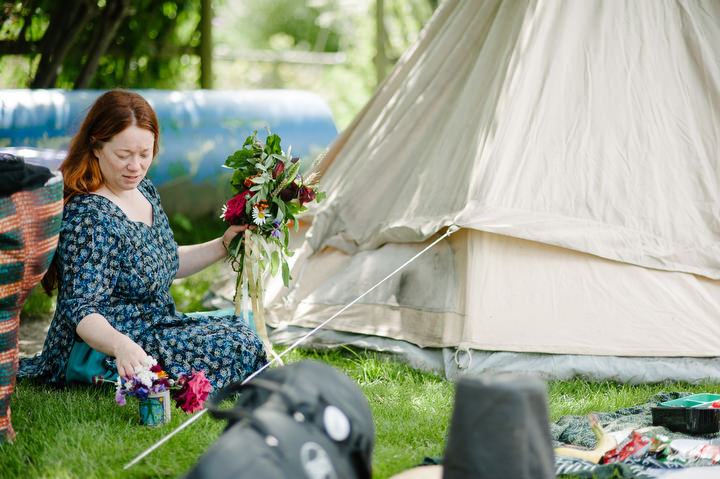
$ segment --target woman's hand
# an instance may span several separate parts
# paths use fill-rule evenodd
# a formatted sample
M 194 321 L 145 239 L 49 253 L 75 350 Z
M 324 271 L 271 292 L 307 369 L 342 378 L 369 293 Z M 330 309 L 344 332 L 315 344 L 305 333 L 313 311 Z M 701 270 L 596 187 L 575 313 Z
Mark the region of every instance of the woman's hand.
M 109 323 L 105 317 L 97 313 L 91 313 L 83 318 L 77 325 L 76 332 L 90 347 L 104 354 L 115 357 L 118 374 L 125 379 L 133 374 L 136 366 L 141 365 L 147 354 L 140 346 L 126 335 L 118 331 Z
M 131 377 L 135 370 L 135 368 L 143 364 L 143 362 L 147 356 L 146 352 L 136 343 L 126 336 L 124 337 L 126 338 L 118 343 L 115 348 L 115 356 L 118 373 L 122 378 L 127 378 Z
M 229 246 L 231 242 L 239 233 L 243 232 L 248 229 L 248 225 L 231 225 L 222 236 L 222 242 L 226 250 Z

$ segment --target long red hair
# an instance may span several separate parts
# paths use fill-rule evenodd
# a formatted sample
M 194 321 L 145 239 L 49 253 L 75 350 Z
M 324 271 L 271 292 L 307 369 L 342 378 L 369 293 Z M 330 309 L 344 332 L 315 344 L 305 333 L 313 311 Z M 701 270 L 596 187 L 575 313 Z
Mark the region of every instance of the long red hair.
M 135 126 L 150 131 L 154 137 L 153 158 L 158 152 L 159 125 L 155 112 L 147 101 L 139 94 L 123 90 L 110 90 L 98 97 L 84 119 L 77 134 L 71 140 L 68 153 L 60 168 L 63 176 L 64 188 L 63 196 L 65 205 L 73 196 L 94 192 L 105 183 L 94 151 L 102 148 L 103 144 L 130 126 Z M 56 288 L 58 279 L 56 256 L 42 281 L 43 288 L 49 294 Z
M 147 101 L 137 93 L 121 90 L 111 90 L 98 97 L 86 116 L 78 132 L 72 139 L 67 156 L 60 167 L 64 183 L 64 203 L 77 194 L 85 194 L 95 191 L 104 184 L 98 161 L 94 153 L 95 150 L 102 148 L 103 144 L 130 126 L 135 126 L 150 131 L 155 137 L 153 157 L 157 154 L 158 148 L 159 124 L 154 111 Z

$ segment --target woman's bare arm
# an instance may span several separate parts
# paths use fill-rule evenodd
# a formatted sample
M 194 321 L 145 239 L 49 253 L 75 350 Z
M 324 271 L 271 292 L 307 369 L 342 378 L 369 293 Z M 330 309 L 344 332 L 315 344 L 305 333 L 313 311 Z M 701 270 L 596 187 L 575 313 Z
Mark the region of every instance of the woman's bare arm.
M 220 260 L 226 255 L 226 248 L 234 237 L 239 233 L 247 229 L 247 225 L 229 226 L 222 237 L 203 243 L 194 245 L 182 246 L 178 248 L 179 261 L 180 263 L 176 278 L 182 278 L 195 273 Z
M 141 347 L 127 336 L 116 330 L 103 315 L 92 313 L 83 318 L 77 325 L 76 332 L 91 348 L 115 358 L 119 376 L 125 378 L 131 376 L 137 366 L 141 365 L 147 355 Z

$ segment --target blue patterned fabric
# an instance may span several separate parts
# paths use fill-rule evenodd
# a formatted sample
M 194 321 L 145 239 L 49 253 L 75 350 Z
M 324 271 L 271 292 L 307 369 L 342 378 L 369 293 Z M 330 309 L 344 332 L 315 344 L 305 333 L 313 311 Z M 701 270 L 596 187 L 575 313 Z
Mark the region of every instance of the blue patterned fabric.
M 74 332 L 78 322 L 88 314 L 98 313 L 104 316 L 114 328 L 134 340 L 172 376 L 195 369 L 204 370 L 214 389 L 242 379 L 266 363 L 266 355 L 262 341 L 238 316 L 189 316 L 176 311 L 169 287 L 179 267 L 177 247 L 157 193 L 150 181 L 146 179 L 138 187 L 153 205 L 153 222 L 151 226 L 138 222 L 133 222 L 110 200 L 95 194 L 80 195 L 71 199 L 65 207 L 58 248 L 59 286 L 56 310 L 42 352 L 34 357 L 20 360 L 18 378 L 35 377 L 53 383 L 64 383 L 66 366 L 74 342 L 79 339 Z M 113 358 L 106 358 L 106 367 L 116 370 Z

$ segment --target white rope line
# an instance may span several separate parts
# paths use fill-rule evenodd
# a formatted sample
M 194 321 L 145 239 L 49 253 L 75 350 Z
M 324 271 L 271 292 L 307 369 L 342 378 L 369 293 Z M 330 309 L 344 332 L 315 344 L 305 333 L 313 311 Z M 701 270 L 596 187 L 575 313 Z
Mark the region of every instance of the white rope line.
M 455 225 L 451 225 L 444 234 L 393 271 L 361 295 L 349 303 L 329 318 L 301 337 L 273 359 L 244 379 L 240 385 L 244 385 L 298 346 L 349 308 L 418 258 L 441 241 L 452 234 L 460 228 Z M 134 459 L 124 466 L 122 470 L 126 470 L 141 460 L 182 430 L 194 422 L 207 412 L 207 409 L 202 409 L 160 440 L 144 451 Z

